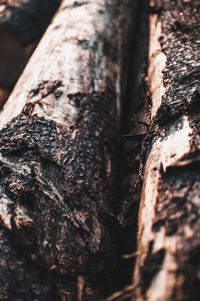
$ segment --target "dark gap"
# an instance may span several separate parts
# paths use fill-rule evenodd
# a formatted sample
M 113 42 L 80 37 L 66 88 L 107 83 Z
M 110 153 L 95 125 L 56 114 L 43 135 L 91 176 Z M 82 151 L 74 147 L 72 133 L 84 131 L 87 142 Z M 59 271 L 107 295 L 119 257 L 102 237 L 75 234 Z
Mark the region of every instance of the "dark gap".
M 134 253 L 137 249 L 136 243 L 137 227 L 138 219 L 137 221 L 140 197 L 140 190 L 135 190 L 134 186 L 136 183 L 139 170 L 139 157 L 141 153 L 141 144 L 131 140 L 126 142 L 126 139 L 121 139 L 118 167 L 118 175 L 116 187 L 119 187 L 117 194 L 118 206 L 117 213 L 120 225 L 118 229 L 116 229 L 116 262 L 113 268 L 113 273 L 112 277 L 113 283 L 113 291 L 118 291 L 127 285 L 132 284 L 135 257 Z M 136 14 L 136 20 L 134 26 L 134 30 L 131 44 L 129 68 L 127 83 L 128 85 L 122 110 L 123 114 L 122 113 L 121 135 L 126 135 L 133 132 L 137 135 L 137 131 L 132 121 L 133 115 L 139 115 L 140 121 L 144 120 L 143 119 L 140 112 L 143 107 L 141 97 L 140 89 L 143 83 L 143 75 L 146 65 L 147 67 L 149 38 L 148 35 L 148 15 L 145 11 L 146 0 L 143 0 L 138 2 L 138 6 Z M 132 256 L 127 257 L 123 257 L 127 254 L 132 254 Z
M 61 2 L 61 0 L 57 0 L 54 4 L 52 1 L 49 3 L 44 3 L 47 2 L 42 0 L 38 2 L 38 7 L 35 9 L 40 9 L 42 12 L 40 18 L 37 20 L 34 14 L 35 12 L 28 7 L 29 3 L 22 5 L 19 10 L 11 5 L 7 4 L 8 8 L 5 9 L 6 13 L 5 14 L 3 9 L 0 13 L 0 43 L 1 47 L 0 56 L 0 63 L 1 67 L 0 72 L 0 110 L 2 109 L 13 89 L 16 83 L 23 71 L 31 56 L 38 44 L 48 26 L 49 25 Z M 24 26 L 22 26 L 21 31 L 23 31 L 23 34 L 19 35 L 20 30 L 18 22 L 18 19 L 20 20 L 23 10 L 27 12 L 24 15 Z M 9 15 L 9 13 L 13 13 L 13 18 L 7 21 L 5 16 Z M 34 33 L 33 30 L 35 26 L 36 28 L 35 24 L 39 24 Z M 28 35 L 29 31 L 32 38 L 28 40 Z M 49 7 L 48 15 L 45 12 L 47 7 Z M 31 30 L 27 31 L 27 26 L 29 26 Z M 34 25 L 31 29 L 31 21 Z M 24 39 L 20 40 L 21 35 Z M 17 21 L 11 21 L 16 19 Z M 2 5 L 5 3 L 0 3 Z M 27 10 L 26 6 L 29 8 Z M 18 13 L 20 15 L 18 18 Z M 20 23 L 21 26 L 21 20 Z
M 147 65 L 148 59 L 149 32 L 149 19 L 148 21 L 149 16 L 145 10 L 146 5 L 146 0 L 140 0 L 138 6 L 138 11 L 137 18 L 135 22 L 134 31 L 131 45 L 129 66 L 130 66 L 128 73 L 127 85 L 127 89 L 124 102 L 123 100 L 121 131 L 121 135 L 126 134 L 131 130 L 133 126 L 131 123 L 131 119 L 135 113 L 140 102 L 139 100 L 140 96 L 140 87 L 142 84 L 142 75 L 144 72 Z

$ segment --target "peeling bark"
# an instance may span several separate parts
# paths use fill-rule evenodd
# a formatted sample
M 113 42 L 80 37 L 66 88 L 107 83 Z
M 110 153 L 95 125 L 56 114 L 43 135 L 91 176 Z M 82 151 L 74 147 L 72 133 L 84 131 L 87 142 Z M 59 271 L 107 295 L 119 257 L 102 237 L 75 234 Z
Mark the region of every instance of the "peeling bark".
M 154 10 L 151 19 L 149 62 L 149 86 L 152 101 L 151 118 L 149 130 L 143 142 L 143 151 L 146 156 L 143 190 L 142 194 L 139 217 L 138 246 L 138 253 L 134 277 L 135 294 L 133 300 L 163 301 L 186 300 L 199 300 L 200 270 L 199 254 L 200 244 L 200 224 L 199 213 L 200 197 L 199 188 L 200 184 L 199 161 L 200 151 L 199 120 L 199 102 L 200 98 L 199 81 L 199 65 L 200 43 L 198 39 L 200 35 L 200 25 L 199 16 L 200 8 L 199 1 L 163 1 L 150 1 Z
M 116 145 L 116 135 L 120 120 L 121 103 L 126 76 L 124 63 L 127 59 L 132 9 L 131 0 L 117 1 L 75 1 L 65 0 L 29 62 L 4 108 L 0 115 L 1 124 L 0 161 L 1 178 L 0 183 L 1 196 L 0 201 L 1 241 L 0 280 L 0 298 L 12 300 L 87 300 L 99 300 L 104 295 L 108 280 L 103 278 L 112 247 L 112 239 L 109 228 L 112 224 L 112 209 L 114 201 L 112 189 L 112 182 L 115 169 Z
M 60 0 L 52 0 L 48 1 L 44 0 L 10 0 L 8 1 L 0 1 L 0 77 L 0 87 L 2 90 L 11 89 L 22 71 L 29 57 L 45 29 L 50 21 L 60 2 Z M 7 98 L 5 93 L 0 95 L 0 107 L 2 106 Z

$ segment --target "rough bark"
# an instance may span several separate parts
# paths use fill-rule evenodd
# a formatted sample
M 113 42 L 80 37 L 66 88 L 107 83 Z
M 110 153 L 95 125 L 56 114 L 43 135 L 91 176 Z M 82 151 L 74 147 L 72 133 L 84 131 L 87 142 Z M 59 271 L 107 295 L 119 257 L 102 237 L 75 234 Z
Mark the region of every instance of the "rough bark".
M 129 35 L 132 16 L 132 0 L 116 1 L 80 1 L 64 0 L 59 10 L 25 69 L 14 90 L 0 115 L 1 127 L 5 126 L 0 133 L 1 138 L 0 149 L 1 174 L 0 185 L 1 195 L 0 202 L 1 240 L 0 299 L 21 300 L 98 300 L 104 295 L 108 279 L 102 279 L 111 252 L 112 242 L 109 228 L 112 223 L 112 210 L 113 202 L 112 181 L 115 168 L 116 144 L 116 135 L 120 119 L 121 102 L 126 75 L 123 65 L 127 60 Z
M 135 291 L 133 300 L 163 301 L 186 300 L 199 300 L 200 270 L 199 252 L 200 248 L 200 221 L 199 217 L 200 201 L 199 187 L 200 183 L 199 160 L 200 153 L 199 112 L 200 91 L 199 86 L 199 69 L 200 42 L 198 38 L 200 34 L 200 22 L 199 16 L 200 8 L 199 1 L 158 1 L 151 1 L 151 12 L 149 66 L 149 87 L 151 94 L 152 104 L 150 126 L 143 144 L 143 153 L 146 157 L 143 189 L 140 207 L 138 241 L 138 253 L 134 277 Z
M 23 69 L 27 60 L 29 57 L 34 47 L 50 21 L 51 18 L 58 7 L 60 0 L 52 0 L 48 1 L 44 0 L 11 0 L 7 1 L 0 1 L 0 78 L 0 86 L 1 90 L 0 99 L 0 108 L 7 97 L 6 91 L 11 88 L 16 81 Z

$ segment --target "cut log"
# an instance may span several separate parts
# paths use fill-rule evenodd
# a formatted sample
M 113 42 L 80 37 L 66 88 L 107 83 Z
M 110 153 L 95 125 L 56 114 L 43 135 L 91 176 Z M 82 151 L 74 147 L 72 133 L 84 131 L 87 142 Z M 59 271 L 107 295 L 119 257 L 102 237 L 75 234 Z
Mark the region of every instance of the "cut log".
M 120 120 L 121 102 L 126 75 L 124 63 L 127 59 L 131 20 L 132 20 L 132 0 L 117 1 L 80 1 L 64 0 L 57 14 L 34 53 L 0 115 L 1 125 L 1 135 L 0 152 L 1 174 L 0 184 L 1 196 L 0 200 L 1 242 L 0 278 L 5 280 L 0 283 L 1 298 L 15 300 L 19 297 L 24 300 L 99 300 L 104 294 L 109 280 L 103 278 L 112 244 L 109 226 L 112 222 L 112 208 L 113 204 L 112 183 L 115 167 L 115 159 L 117 150 L 116 135 Z
M 200 174 L 199 170 L 200 146 L 200 116 L 199 103 L 200 99 L 199 78 L 200 30 L 199 7 L 199 1 L 156 1 L 151 1 L 151 12 L 149 66 L 148 76 L 152 102 L 150 129 L 143 144 L 146 159 L 143 189 L 140 207 L 138 241 L 138 253 L 134 277 L 135 291 L 133 300 L 163 301 L 194 300 L 199 300 L 200 270 L 199 252 L 200 248 L 200 221 L 199 217 L 200 207 Z
M 48 1 L 44 0 L 11 0 L 7 1 L 0 1 L 0 88 L 4 90 L 12 88 L 13 85 L 16 81 L 23 69 L 27 60 L 48 24 L 54 13 L 58 7 L 60 0 L 52 0 Z M 0 96 L 0 107 L 2 106 L 6 98 L 6 93 Z

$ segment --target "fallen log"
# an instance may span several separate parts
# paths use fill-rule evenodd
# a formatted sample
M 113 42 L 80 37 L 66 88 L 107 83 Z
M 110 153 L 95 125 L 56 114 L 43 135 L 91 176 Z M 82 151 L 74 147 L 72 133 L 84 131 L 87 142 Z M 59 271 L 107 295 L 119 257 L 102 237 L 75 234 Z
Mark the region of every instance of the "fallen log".
M 125 86 L 128 51 L 130 28 L 132 17 L 132 0 L 118 1 L 80 1 L 64 0 L 57 14 L 34 53 L 0 115 L 1 129 L 0 155 L 1 173 L 0 185 L 1 195 L 0 201 L 1 243 L 0 278 L 5 280 L 0 283 L 1 298 L 14 300 L 18 297 L 34 300 L 100 300 L 109 284 L 104 274 L 107 267 L 112 245 L 112 240 L 109 227 L 112 223 L 113 189 L 112 184 L 114 173 L 117 148 L 116 141 L 117 128 L 119 128 L 123 90 Z
M 163 301 L 186 300 L 199 300 L 200 295 L 199 291 L 200 279 L 199 275 L 200 267 L 199 257 L 200 241 L 200 221 L 199 217 L 200 201 L 199 188 L 200 184 L 199 161 L 200 154 L 199 109 L 200 94 L 199 85 L 199 73 L 200 67 L 199 63 L 200 43 L 198 39 L 200 32 L 199 9 L 199 1 L 157 1 L 151 1 L 149 66 L 148 77 L 149 87 L 152 103 L 151 118 L 146 136 L 143 142 L 143 152 L 145 164 L 143 191 L 140 205 L 137 259 L 134 278 L 133 300 Z
M 12 88 L 23 69 L 34 48 L 58 7 L 60 0 L 52 0 L 48 1 L 44 0 L 11 0 L 7 1 L 0 1 L 0 88 L 5 91 Z M 7 98 L 5 93 L 0 96 L 0 107 L 2 106 Z

